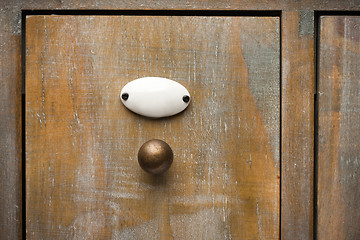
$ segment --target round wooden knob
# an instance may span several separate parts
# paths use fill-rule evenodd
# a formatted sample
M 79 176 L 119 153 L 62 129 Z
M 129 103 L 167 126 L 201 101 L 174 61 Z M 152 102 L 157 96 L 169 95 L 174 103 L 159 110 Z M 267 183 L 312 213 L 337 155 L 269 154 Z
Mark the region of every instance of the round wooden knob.
M 169 145 L 165 142 L 161 140 L 156 139 L 152 139 L 143 144 L 140 148 L 138 154 L 138 160 L 140 167 L 148 173 L 157 175 L 163 173 L 169 169 L 172 163 L 173 159 L 173 152 Z

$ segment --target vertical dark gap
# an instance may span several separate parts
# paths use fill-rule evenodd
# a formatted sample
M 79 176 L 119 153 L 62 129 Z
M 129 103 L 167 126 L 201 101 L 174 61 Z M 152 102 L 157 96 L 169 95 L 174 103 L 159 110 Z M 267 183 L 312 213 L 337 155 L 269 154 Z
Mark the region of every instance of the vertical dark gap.
M 318 139 L 319 117 L 319 76 L 320 42 L 320 17 L 321 15 L 317 12 L 315 12 L 314 17 L 314 30 L 315 35 L 314 38 L 315 43 L 314 54 L 315 54 L 314 59 L 315 84 L 314 107 L 314 196 L 313 200 L 314 204 L 313 215 L 313 236 L 314 240 L 318 239 L 317 238 L 318 220 L 318 204 L 317 206 L 318 200 Z
M 22 213 L 21 217 L 22 235 L 22 239 L 26 239 L 26 174 L 25 170 L 26 154 L 26 134 L 25 127 L 26 123 L 25 118 L 25 106 L 26 101 L 25 94 L 25 67 L 26 45 L 25 47 L 26 39 L 25 41 L 26 33 L 26 13 L 22 10 L 21 31 L 21 69 L 22 73 L 21 100 L 21 142 L 22 146 L 21 161 L 22 191 L 21 197 L 22 201 Z
M 282 70 L 282 22 L 283 18 L 282 17 L 282 11 L 280 14 L 280 27 L 279 25 L 280 31 L 280 38 L 279 42 L 280 46 L 279 45 L 280 52 L 279 56 L 280 60 L 280 74 L 279 72 L 280 83 L 279 90 L 280 100 L 279 104 L 280 104 L 279 112 L 280 110 L 279 118 L 280 116 L 279 141 L 279 153 L 280 151 L 279 158 L 279 162 L 280 160 L 279 167 L 280 174 L 279 199 L 279 239 L 281 239 L 282 220 L 281 215 L 282 217 L 282 125 L 283 127 L 282 120 L 282 81 L 282 75 L 283 77 Z

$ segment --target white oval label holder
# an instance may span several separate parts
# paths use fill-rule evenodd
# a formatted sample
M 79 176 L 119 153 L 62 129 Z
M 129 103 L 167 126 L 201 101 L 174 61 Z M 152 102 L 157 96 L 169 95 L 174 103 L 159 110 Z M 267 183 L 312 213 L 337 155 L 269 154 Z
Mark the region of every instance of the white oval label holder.
M 188 91 L 184 86 L 177 82 L 166 78 L 154 77 L 144 77 L 132 81 L 126 84 L 121 91 L 120 98 L 123 104 L 130 110 L 140 115 L 153 118 L 159 118 L 171 116 L 181 112 L 186 109 L 190 102 L 190 95 Z

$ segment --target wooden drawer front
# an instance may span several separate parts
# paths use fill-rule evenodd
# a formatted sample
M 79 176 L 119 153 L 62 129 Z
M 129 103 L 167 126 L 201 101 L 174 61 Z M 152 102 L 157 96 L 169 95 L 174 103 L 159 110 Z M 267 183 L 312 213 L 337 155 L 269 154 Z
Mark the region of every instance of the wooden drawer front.
M 278 17 L 202 16 L 48 16 L 28 16 L 26 20 L 26 226 L 28 239 L 279 239 L 280 179 L 280 34 Z M 173 117 L 161 119 L 151 119 L 138 116 L 125 108 L 119 98 L 121 88 L 129 81 L 145 76 L 155 76 L 173 79 L 188 88 L 193 100 L 187 110 Z M 137 151 L 143 143 L 154 138 L 165 140 L 174 150 L 174 162 L 168 172 L 156 177 L 147 174 L 137 164 Z
M 325 16 L 321 18 L 319 58 L 319 118 L 318 165 L 318 239 L 360 239 L 360 130 L 360 33 L 360 16 Z

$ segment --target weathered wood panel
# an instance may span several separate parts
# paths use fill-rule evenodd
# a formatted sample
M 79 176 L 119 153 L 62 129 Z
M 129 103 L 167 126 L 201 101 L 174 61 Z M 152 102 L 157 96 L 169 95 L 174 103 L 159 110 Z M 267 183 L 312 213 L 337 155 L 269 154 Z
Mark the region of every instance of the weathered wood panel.
M 283 88 L 282 101 L 287 103 L 290 109 L 298 101 L 290 94 L 297 85 L 305 86 L 298 81 L 308 82 L 311 76 L 300 78 L 292 78 L 292 71 L 300 67 L 299 58 L 294 56 L 286 54 L 287 49 L 292 47 L 292 41 L 298 41 L 300 46 L 308 45 L 308 38 L 300 38 L 295 34 L 284 34 L 288 31 L 295 31 L 289 28 L 297 28 L 295 23 L 288 25 L 286 18 L 296 18 L 304 11 L 311 12 L 315 10 L 360 10 L 359 1 L 349 0 L 340 1 L 336 0 L 323 1 L 319 0 L 310 0 L 290 1 L 286 0 L 274 1 L 263 0 L 255 1 L 242 0 L 220 1 L 204 0 L 200 1 L 196 0 L 183 1 L 173 0 L 152 1 L 140 0 L 121 1 L 105 0 L 100 1 L 94 0 L 83 1 L 79 0 L 63 0 L 59 1 L 49 0 L 38 1 L 30 0 L 1 0 L 0 5 L 0 64 L 1 68 L 0 89 L 0 134 L 2 138 L 0 142 L 0 158 L 1 164 L 0 189 L 3 194 L 0 198 L 0 239 L 21 239 L 21 189 L 21 169 L 20 160 L 21 136 L 15 132 L 21 133 L 20 112 L 16 109 L 20 104 L 20 55 L 21 9 L 46 9 L 50 10 L 57 9 L 65 10 L 70 9 L 180 9 L 188 10 L 197 9 L 225 10 L 229 9 L 246 10 L 283 10 L 283 19 L 282 23 L 283 44 L 289 43 L 283 46 Z M 312 221 L 306 216 L 312 215 L 312 207 L 301 206 L 301 208 L 296 207 L 303 200 L 297 200 L 295 196 L 300 190 L 305 192 L 301 196 L 306 195 L 309 180 L 304 177 L 309 173 L 305 166 L 294 170 L 282 171 L 282 180 L 284 184 L 286 175 L 290 175 L 286 179 L 297 179 L 292 176 L 303 176 L 295 181 L 302 183 L 282 185 L 282 220 L 282 234 L 283 239 L 294 239 L 294 236 L 303 236 L 303 232 L 308 232 L 308 226 L 305 230 L 296 226 L 305 225 L 307 221 Z M 290 111 L 282 111 L 283 119 L 290 118 L 291 122 L 286 122 L 287 126 L 305 127 L 304 131 L 287 131 L 287 136 L 283 131 L 282 140 L 288 143 L 282 146 L 282 161 L 304 166 L 309 160 L 309 150 L 299 144 L 292 144 L 291 148 L 285 147 L 294 141 L 299 142 L 305 141 L 309 143 L 313 141 L 313 135 L 308 135 L 308 126 L 299 124 L 303 120 L 290 117 L 294 114 Z M 296 105 L 301 109 L 300 104 L 304 104 L 303 109 L 311 114 L 312 110 L 307 108 L 308 104 L 305 100 Z M 293 151 L 297 151 L 297 157 L 293 157 Z M 300 56 L 305 57 L 302 61 L 307 64 L 305 55 Z M 307 15 L 306 19 L 312 19 L 311 15 Z
M 0 239 L 20 239 L 21 235 L 21 226 L 22 196 L 21 192 L 22 188 L 21 159 L 22 152 L 21 135 L 21 68 L 20 57 L 21 53 L 20 46 L 20 39 L 13 36 L 7 36 L 0 34 L 0 66 L 1 71 L 0 76 L 0 194 Z M 9 61 L 12 65 L 9 69 Z
M 282 239 L 313 239 L 313 179 L 314 131 L 314 96 L 315 90 L 313 61 L 314 63 L 314 23 L 313 12 L 309 11 L 304 11 L 300 12 L 285 12 L 282 16 L 282 125 L 282 138 L 281 199 L 281 234 Z
M 352 16 L 326 16 L 321 18 L 320 41 L 319 84 L 319 124 L 318 167 L 318 239 L 360 239 L 360 161 L 359 157 L 360 153 L 360 55 L 360 17 Z
M 29 16 L 27 20 L 26 51 L 26 137 L 27 238 L 34 239 L 104 238 L 139 239 L 159 238 L 164 239 L 279 239 L 280 167 L 279 147 L 280 143 L 280 23 L 278 17 L 208 17 L 78 16 Z M 186 111 L 175 117 L 158 120 L 145 119 L 128 111 L 119 100 L 120 89 L 129 81 L 144 76 L 159 76 L 176 80 L 188 88 L 192 96 L 192 102 Z M 136 161 L 136 155 L 141 144 L 152 138 L 164 139 L 173 148 L 175 156 L 173 165 L 165 175 L 158 178 L 151 177 L 141 170 Z

